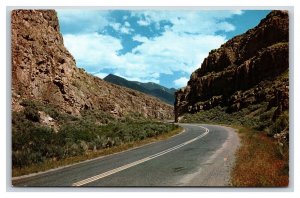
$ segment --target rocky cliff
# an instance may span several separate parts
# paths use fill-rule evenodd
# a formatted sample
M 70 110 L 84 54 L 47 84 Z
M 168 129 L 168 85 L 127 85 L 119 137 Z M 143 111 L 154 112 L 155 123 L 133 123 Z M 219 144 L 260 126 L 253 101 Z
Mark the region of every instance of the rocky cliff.
M 254 28 L 241 35 L 234 37 L 219 48 L 210 52 L 207 58 L 205 58 L 200 68 L 193 72 L 186 87 L 176 92 L 175 105 L 175 120 L 177 121 L 179 117 L 185 113 L 194 113 L 203 110 L 207 110 L 217 106 L 225 106 L 228 113 L 239 110 L 249 105 L 264 101 L 268 102 L 269 106 L 277 107 L 274 117 L 281 112 L 288 109 L 288 100 L 289 96 L 288 89 L 288 80 L 278 80 L 279 77 L 288 71 L 289 65 L 289 20 L 288 13 L 284 11 L 273 11 Z
M 60 110 L 75 115 L 80 115 L 80 110 L 91 109 L 104 111 L 118 116 L 122 116 L 132 112 L 140 113 L 146 117 L 163 119 L 170 118 L 173 114 L 173 107 L 163 103 L 156 99 L 136 91 L 108 83 L 99 78 L 90 75 L 83 70 L 76 67 L 76 62 L 68 50 L 64 47 L 63 38 L 60 32 L 58 19 L 55 10 L 14 10 L 11 15 L 12 55 L 12 107 L 13 111 L 17 111 L 22 107 L 20 104 L 22 100 L 27 99 L 37 100 L 46 103 L 52 104 Z

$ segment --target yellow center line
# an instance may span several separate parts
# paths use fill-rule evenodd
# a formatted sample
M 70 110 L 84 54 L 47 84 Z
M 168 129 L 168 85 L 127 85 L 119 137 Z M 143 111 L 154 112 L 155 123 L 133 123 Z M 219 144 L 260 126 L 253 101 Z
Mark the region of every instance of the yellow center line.
M 166 154 L 170 152 L 180 148 L 197 140 L 204 137 L 205 136 L 209 133 L 209 129 L 205 127 L 200 126 L 196 126 L 205 129 L 205 133 L 204 133 L 197 137 L 178 145 L 165 150 L 147 157 L 137 161 L 127 164 L 117 168 L 111 170 L 83 180 L 77 182 L 72 184 L 72 186 L 82 186 L 86 184 L 90 183 L 103 178 L 119 172 L 132 167 L 140 164 L 150 160 Z

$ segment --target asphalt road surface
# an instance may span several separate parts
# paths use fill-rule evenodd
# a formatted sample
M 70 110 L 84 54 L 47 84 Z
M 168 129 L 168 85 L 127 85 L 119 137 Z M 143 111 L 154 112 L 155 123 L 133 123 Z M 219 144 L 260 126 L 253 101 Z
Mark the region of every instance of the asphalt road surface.
M 234 154 L 239 145 L 239 139 L 234 129 L 215 125 L 180 124 L 185 130 L 181 133 L 166 140 L 153 143 L 123 152 L 83 162 L 73 165 L 36 174 L 13 178 L 11 183 L 15 187 L 44 187 L 49 186 L 56 187 L 60 186 L 65 187 L 84 187 L 93 186 L 112 187 L 123 186 L 146 187 L 151 186 L 155 187 L 168 186 L 229 186 L 230 171 L 234 163 Z

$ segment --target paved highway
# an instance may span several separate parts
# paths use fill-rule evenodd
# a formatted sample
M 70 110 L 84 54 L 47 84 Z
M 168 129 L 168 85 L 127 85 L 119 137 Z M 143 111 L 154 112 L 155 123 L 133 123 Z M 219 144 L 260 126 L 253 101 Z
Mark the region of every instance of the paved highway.
M 239 138 L 232 128 L 213 125 L 183 124 L 179 124 L 184 128 L 184 132 L 167 140 L 157 142 L 123 152 L 111 155 L 80 163 L 70 166 L 28 176 L 15 178 L 12 179 L 12 185 L 16 187 L 23 187 L 28 186 L 32 187 L 49 186 L 77 187 L 82 186 L 101 186 L 105 187 L 120 186 L 140 186 L 144 187 L 153 186 L 229 186 L 230 170 L 234 162 L 234 154 L 239 145 Z

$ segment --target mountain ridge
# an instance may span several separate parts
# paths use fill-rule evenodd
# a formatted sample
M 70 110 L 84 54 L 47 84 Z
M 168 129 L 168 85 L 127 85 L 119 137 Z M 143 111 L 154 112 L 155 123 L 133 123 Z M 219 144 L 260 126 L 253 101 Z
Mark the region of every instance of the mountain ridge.
M 119 76 L 113 74 L 109 74 L 104 78 L 102 79 L 108 82 L 122 86 L 141 92 L 155 97 L 169 104 L 173 105 L 175 100 L 174 95 L 175 91 L 172 88 L 170 89 L 158 84 L 151 82 L 144 83 L 136 81 L 132 81 L 126 80 L 126 79 Z

